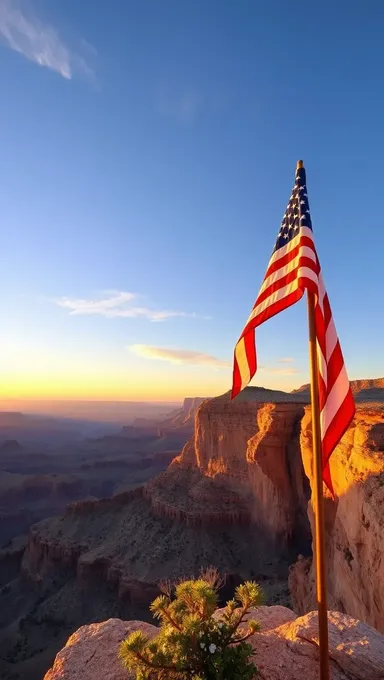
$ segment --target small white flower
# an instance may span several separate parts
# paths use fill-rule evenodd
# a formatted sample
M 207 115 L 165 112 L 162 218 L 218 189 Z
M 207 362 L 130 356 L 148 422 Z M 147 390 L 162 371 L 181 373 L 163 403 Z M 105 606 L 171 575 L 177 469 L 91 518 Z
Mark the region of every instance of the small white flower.
M 217 649 L 216 645 L 212 643 L 211 645 L 210 643 L 209 650 L 212 655 L 216 650 Z
M 218 625 L 219 628 L 221 629 L 223 627 L 223 623 L 221 621 Z
M 200 645 L 201 649 L 205 649 L 205 643 L 200 643 Z

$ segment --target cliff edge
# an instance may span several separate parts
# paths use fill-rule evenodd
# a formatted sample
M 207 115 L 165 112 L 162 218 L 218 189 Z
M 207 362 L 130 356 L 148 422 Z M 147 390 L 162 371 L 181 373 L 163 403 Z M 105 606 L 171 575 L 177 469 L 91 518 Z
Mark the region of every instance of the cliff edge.
M 302 676 L 309 680 L 318 680 L 318 648 L 317 612 L 313 612 L 297 619 L 290 609 L 280 606 L 259 608 L 250 612 L 251 617 L 261 621 L 261 631 L 253 635 L 249 640 L 254 649 L 254 661 L 258 668 L 260 680 L 295 680 Z M 82 627 L 70 637 L 66 645 L 58 654 L 51 669 L 46 674 L 43 680 L 134 680 L 134 675 L 123 670 L 118 657 L 119 644 L 132 632 L 140 629 L 151 638 L 157 633 L 155 626 L 138 621 L 111 620 Z M 329 613 L 330 668 L 331 680 L 384 680 L 384 637 L 367 625 L 348 616 L 333 611 Z

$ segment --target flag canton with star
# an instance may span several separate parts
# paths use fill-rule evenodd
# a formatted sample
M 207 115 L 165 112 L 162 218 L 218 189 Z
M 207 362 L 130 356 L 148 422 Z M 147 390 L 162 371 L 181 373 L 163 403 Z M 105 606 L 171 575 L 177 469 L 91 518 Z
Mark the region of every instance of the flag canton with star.
M 305 168 L 298 168 L 296 174 L 295 183 L 278 235 L 274 250 L 274 252 L 286 245 L 299 233 L 300 227 L 305 227 L 312 228 L 306 184 Z

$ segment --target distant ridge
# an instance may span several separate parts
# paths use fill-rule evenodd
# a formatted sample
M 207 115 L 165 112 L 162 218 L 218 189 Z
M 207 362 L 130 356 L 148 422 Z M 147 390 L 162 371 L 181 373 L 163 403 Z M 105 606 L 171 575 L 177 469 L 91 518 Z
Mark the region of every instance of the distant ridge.
M 10 453 L 17 452 L 21 451 L 23 447 L 20 444 L 17 440 L 13 439 L 11 440 L 6 440 L 0 447 L 0 452 L 3 453 Z
M 366 401 L 376 402 L 379 401 L 384 401 L 384 377 L 382 378 L 365 379 L 350 381 L 351 388 L 357 402 Z M 309 394 L 310 388 L 310 384 L 306 384 L 291 392 L 291 394 Z
M 301 403 L 309 403 L 310 399 L 308 390 L 304 389 L 307 385 L 293 392 L 287 392 L 280 390 L 271 389 L 258 386 L 248 386 L 238 394 L 235 400 L 236 403 L 247 402 L 274 403 L 286 402 Z M 227 392 L 224 396 L 228 397 L 231 392 Z

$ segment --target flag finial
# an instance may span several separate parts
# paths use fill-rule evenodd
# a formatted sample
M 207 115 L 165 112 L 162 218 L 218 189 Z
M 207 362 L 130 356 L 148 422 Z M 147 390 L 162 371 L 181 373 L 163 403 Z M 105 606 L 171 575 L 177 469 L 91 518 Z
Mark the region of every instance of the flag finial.
M 304 166 L 304 164 L 302 160 L 298 160 L 297 163 L 297 168 L 295 169 L 303 168 Z

